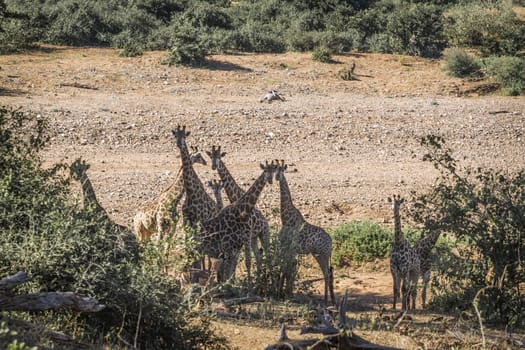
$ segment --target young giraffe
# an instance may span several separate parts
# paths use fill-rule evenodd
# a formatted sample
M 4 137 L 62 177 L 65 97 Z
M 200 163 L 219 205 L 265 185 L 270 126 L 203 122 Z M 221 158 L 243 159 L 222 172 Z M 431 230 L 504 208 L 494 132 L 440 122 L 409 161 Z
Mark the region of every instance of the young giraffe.
M 172 184 L 168 187 L 152 201 L 147 205 L 137 212 L 133 220 L 133 226 L 135 235 L 141 240 L 145 240 L 156 234 L 156 239 L 162 239 L 165 233 L 169 232 L 172 225 L 177 222 L 179 215 L 176 209 L 184 193 L 182 167 L 180 167 Z M 203 165 L 207 164 L 201 153 L 195 148 L 190 156 L 190 160 L 192 164 L 198 163 Z
M 223 282 L 231 278 L 234 274 L 240 251 L 249 238 L 249 219 L 262 190 L 267 183 L 271 184 L 276 168 L 275 164 L 266 162 L 266 165 L 260 164 L 263 173 L 259 176 L 246 193 L 233 203 L 225 207 L 215 216 L 211 219 L 203 223 L 203 231 L 200 237 L 200 251 L 212 258 L 223 260 L 221 266 L 218 272 L 218 281 Z
M 258 238 L 265 253 L 269 248 L 270 233 L 269 224 L 267 220 L 259 209 L 255 208 L 249 218 L 248 224 L 250 228 L 249 240 L 245 246 L 245 261 L 249 283 L 251 283 L 251 255 L 250 250 L 253 251 L 256 261 L 257 270 L 261 272 L 262 264 L 262 260 L 257 241 Z M 226 153 L 221 151 L 221 147 L 212 146 L 211 151 L 205 151 L 211 160 L 212 169 L 217 171 L 224 185 L 225 191 L 230 202 L 233 203 L 239 199 L 245 193 L 234 179 L 222 160 Z
M 335 299 L 333 287 L 333 280 L 331 262 L 332 240 L 326 231 L 319 227 L 311 224 L 306 221 L 301 213 L 293 204 L 288 184 L 284 174 L 287 168 L 287 166 L 282 159 L 278 165 L 275 176 L 280 186 L 280 209 L 282 225 L 281 232 L 285 234 L 289 233 L 293 235 L 291 238 L 294 248 L 297 249 L 294 254 L 312 254 L 320 266 L 324 279 L 324 300 L 326 305 L 328 302 L 328 294 L 329 292 L 332 303 L 335 303 Z
M 394 242 L 390 257 L 390 269 L 393 280 L 393 295 L 394 293 L 393 307 L 394 311 L 400 294 L 400 286 L 402 294 L 402 311 L 410 309 L 410 297 L 412 300 L 412 309 L 415 309 L 415 305 L 417 290 L 417 284 L 419 277 L 420 261 L 419 256 L 414 249 L 409 246 L 408 242 L 402 232 L 401 228 L 400 211 L 400 207 L 404 200 L 402 197 L 393 195 L 393 199 L 388 196 L 388 201 L 392 203 L 392 207 L 394 215 L 395 227 L 395 231 Z
M 434 230 L 428 234 L 418 240 L 415 244 L 413 249 L 415 250 L 419 257 L 420 261 L 420 273 L 422 277 L 423 283 L 421 298 L 422 298 L 422 308 L 425 308 L 426 304 L 426 293 L 428 284 L 430 280 L 431 274 L 431 258 L 430 254 L 438 239 L 440 235 L 441 231 L 439 230 Z
M 208 181 L 208 185 L 211 189 L 214 194 L 216 200 L 217 210 L 220 211 L 224 206 L 222 195 L 222 190 L 224 187 L 224 182 L 220 180 L 215 180 L 215 178 L 212 182 L 212 180 Z

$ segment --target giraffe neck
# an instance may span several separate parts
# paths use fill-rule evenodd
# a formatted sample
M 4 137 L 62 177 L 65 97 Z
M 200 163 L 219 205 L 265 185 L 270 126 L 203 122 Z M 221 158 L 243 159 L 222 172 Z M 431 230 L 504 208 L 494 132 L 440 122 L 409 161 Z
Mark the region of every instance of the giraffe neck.
M 184 142 L 181 148 L 180 146 L 180 152 L 182 164 L 182 177 L 185 190 L 189 193 L 193 193 L 197 192 L 198 193 L 202 191 L 205 192 L 203 185 L 193 167 L 189 153 L 187 147 Z
M 229 200 L 232 203 L 236 201 L 243 196 L 245 192 L 241 188 L 236 182 L 226 167 L 222 160 L 219 160 L 219 163 L 217 169 L 220 177 L 224 184 L 224 188 Z
M 222 196 L 220 189 L 216 190 L 214 190 L 214 194 L 216 199 L 216 206 L 218 211 L 220 211 L 224 206 Z
M 266 173 L 265 171 L 259 176 L 248 190 L 240 199 L 235 202 L 236 205 L 240 205 L 244 206 L 244 210 L 249 213 L 250 213 L 255 209 L 255 205 L 267 181 L 266 178 Z
M 402 232 L 401 228 L 401 224 L 399 208 L 395 208 L 394 211 L 395 228 L 394 247 L 396 251 L 405 250 L 408 246 L 407 240 L 406 239 Z
M 417 244 L 420 248 L 421 252 L 424 254 L 428 254 L 432 249 L 435 245 L 440 235 L 441 231 L 439 230 L 435 230 L 420 239 L 417 243 Z
M 280 207 L 282 226 L 285 227 L 294 227 L 301 224 L 305 222 L 304 218 L 300 212 L 293 204 L 288 184 L 286 179 L 283 174 L 279 179 L 280 191 L 280 200 L 281 204 Z
M 160 204 L 165 204 L 172 201 L 178 203 L 182 197 L 184 188 L 182 172 L 182 167 L 179 169 L 175 179 L 169 186 L 169 187 L 165 189 L 163 193 L 159 195 Z
M 82 188 L 84 208 L 86 208 L 90 206 L 94 206 L 96 212 L 100 213 L 107 214 L 104 208 L 101 206 L 96 197 L 94 189 L 90 180 L 84 171 L 81 175 L 80 180 Z
M 202 183 L 194 169 L 187 147 L 186 143 L 183 141 L 181 146 L 179 146 L 182 163 L 182 175 L 183 187 L 186 193 L 186 198 L 198 198 L 199 205 L 194 207 L 196 211 L 200 221 L 206 220 L 210 215 L 216 211 L 216 204 L 213 200 L 207 193 Z

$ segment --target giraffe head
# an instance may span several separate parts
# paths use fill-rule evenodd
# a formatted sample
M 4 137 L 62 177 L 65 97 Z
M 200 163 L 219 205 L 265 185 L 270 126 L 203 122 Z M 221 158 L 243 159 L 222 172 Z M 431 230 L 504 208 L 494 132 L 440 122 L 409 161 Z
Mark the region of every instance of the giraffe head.
M 207 154 L 210 158 L 212 162 L 212 170 L 216 170 L 219 166 L 222 156 L 223 158 L 226 154 L 225 152 L 221 152 L 221 146 L 215 147 L 217 146 L 212 146 L 212 150 L 210 151 L 206 151 Z
M 186 131 L 186 125 L 182 126 L 178 125 L 176 129 L 172 130 L 172 134 L 176 137 L 177 147 L 181 148 L 185 146 L 185 141 L 186 137 L 190 135 L 190 131 Z
M 70 173 L 76 180 L 80 180 L 83 175 L 85 175 L 90 166 L 91 165 L 85 162 L 87 161 L 80 159 L 82 158 L 77 158 L 70 166 Z
M 190 158 L 192 164 L 198 163 L 203 165 L 207 165 L 207 163 L 203 156 L 197 147 L 191 146 L 192 152 Z
M 267 160 L 265 164 L 260 163 L 260 166 L 262 170 L 263 168 L 265 179 L 265 183 L 272 184 L 274 175 L 277 170 L 278 166 L 278 164 L 273 161 L 269 164 Z
M 392 207 L 392 208 L 395 212 L 399 212 L 400 205 L 404 203 L 404 198 L 400 197 L 400 195 L 393 195 L 393 197 L 388 197 L 388 202 L 391 203 Z
M 284 176 L 284 172 L 286 171 L 288 166 L 285 162 L 284 160 L 276 160 L 277 168 L 276 166 L 275 177 L 276 181 L 280 181 L 282 180 Z

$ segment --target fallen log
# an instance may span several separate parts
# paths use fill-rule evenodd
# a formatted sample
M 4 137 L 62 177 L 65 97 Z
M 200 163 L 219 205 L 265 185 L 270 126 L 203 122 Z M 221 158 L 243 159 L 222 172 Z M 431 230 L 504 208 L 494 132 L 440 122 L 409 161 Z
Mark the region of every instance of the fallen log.
M 105 305 L 99 304 L 97 300 L 93 298 L 79 295 L 72 292 L 46 292 L 18 295 L 14 295 L 12 291 L 15 287 L 28 281 L 31 279 L 25 272 L 21 271 L 13 275 L 0 280 L 0 311 L 39 311 L 63 308 L 69 308 L 77 311 L 88 312 L 97 312 L 105 308 Z

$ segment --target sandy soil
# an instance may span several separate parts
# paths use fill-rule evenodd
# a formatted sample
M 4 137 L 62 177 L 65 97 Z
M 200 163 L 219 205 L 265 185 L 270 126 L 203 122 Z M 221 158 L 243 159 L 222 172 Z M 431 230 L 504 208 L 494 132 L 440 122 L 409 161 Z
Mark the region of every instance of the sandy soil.
M 419 145 L 419 138 L 430 133 L 443 136 L 463 165 L 489 167 L 511 170 L 524 167 L 525 97 L 478 96 L 488 86 L 486 81 L 464 81 L 449 77 L 440 69 L 441 61 L 393 55 L 355 54 L 334 57 L 335 63 L 327 64 L 312 61 L 310 54 L 296 53 L 269 55 L 242 54 L 213 56 L 208 67 L 194 69 L 161 65 L 165 52 L 149 52 L 138 58 L 123 58 L 113 49 L 80 49 L 51 47 L 34 52 L 0 57 L 0 104 L 33 111 L 50 120 L 54 137 L 43 155 L 46 164 L 83 158 L 92 165 L 89 174 L 100 202 L 119 223 L 130 225 L 135 210 L 169 185 L 180 165 L 179 154 L 170 131 L 178 125 L 186 125 L 191 132 L 188 143 L 205 151 L 218 144 L 227 154 L 224 161 L 235 178 L 246 189 L 259 174 L 259 162 L 272 159 L 285 159 L 291 169 L 287 176 L 295 203 L 309 221 L 327 228 L 352 220 L 369 220 L 392 225 L 391 212 L 386 200 L 388 195 L 399 194 L 409 198 L 411 191 L 425 191 L 437 175 L 431 166 L 421 161 L 424 150 Z M 376 270 L 343 269 L 335 273 L 338 294 L 348 290 L 361 305 L 372 305 L 376 310 L 391 299 L 391 282 L 386 262 L 380 262 Z M 241 325 L 220 325 L 241 349 L 257 347 L 274 339 L 278 329 L 258 329 L 265 334 L 260 336 L 253 330 L 234 331 Z M 264 189 L 257 205 L 278 228 L 279 190 L 275 185 Z M 276 89 L 286 98 L 286 102 L 260 103 L 259 99 L 270 89 Z M 353 61 L 356 65 L 357 81 L 343 81 L 337 73 Z M 217 177 L 209 166 L 196 168 L 203 181 Z M 321 273 L 313 268 L 314 278 Z

